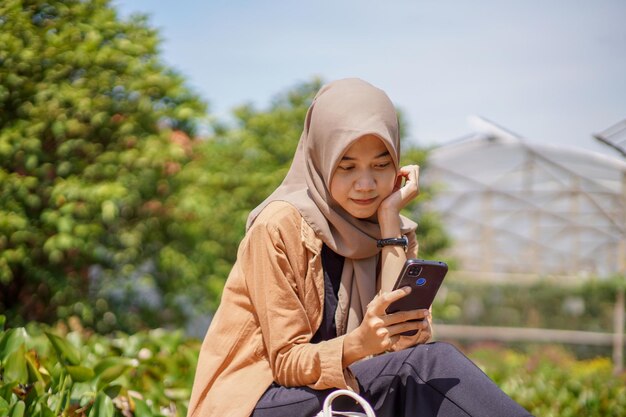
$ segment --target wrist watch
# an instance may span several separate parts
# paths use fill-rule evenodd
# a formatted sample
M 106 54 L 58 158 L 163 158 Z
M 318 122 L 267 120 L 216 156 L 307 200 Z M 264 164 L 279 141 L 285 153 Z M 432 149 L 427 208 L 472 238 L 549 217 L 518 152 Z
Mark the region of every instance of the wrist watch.
M 381 248 L 385 246 L 402 246 L 406 252 L 408 245 L 408 239 L 404 234 L 402 237 L 398 238 L 389 238 L 377 240 L 377 247 Z

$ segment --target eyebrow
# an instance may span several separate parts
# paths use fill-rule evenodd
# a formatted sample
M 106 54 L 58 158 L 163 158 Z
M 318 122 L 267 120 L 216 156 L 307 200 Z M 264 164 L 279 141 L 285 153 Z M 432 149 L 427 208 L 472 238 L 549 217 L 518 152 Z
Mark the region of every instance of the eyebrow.
M 390 156 L 390 155 L 389 151 L 385 151 L 375 156 L 374 159 L 377 159 L 386 156 Z M 355 160 L 355 158 L 347 156 L 343 156 L 342 158 L 342 162 L 344 160 L 348 161 Z

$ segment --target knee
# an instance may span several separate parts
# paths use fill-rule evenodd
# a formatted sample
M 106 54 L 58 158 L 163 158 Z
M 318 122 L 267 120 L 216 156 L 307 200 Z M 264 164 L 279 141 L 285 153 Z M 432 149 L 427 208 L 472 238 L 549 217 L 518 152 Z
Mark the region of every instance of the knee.
M 403 359 L 402 366 L 398 369 L 398 373 L 402 378 L 417 375 L 421 381 L 426 381 L 435 378 L 440 374 L 442 369 L 446 369 L 450 367 L 456 367 L 462 355 L 454 346 L 448 343 L 440 342 L 434 342 L 430 343 L 417 345 L 407 351 L 403 351 Z
M 437 341 L 438 342 L 432 342 L 430 343 L 417 345 L 413 347 L 413 353 L 420 354 L 440 356 L 454 355 L 460 353 L 456 347 L 449 343 Z
M 445 342 L 433 342 L 424 346 L 428 346 L 430 353 L 436 356 L 441 356 L 446 357 L 459 355 L 460 351 L 456 347 L 449 343 Z
M 422 381 L 428 381 L 434 378 L 440 378 L 444 376 L 456 375 L 462 369 L 466 367 L 470 362 L 456 347 L 451 344 L 442 342 L 435 342 L 416 346 L 406 359 L 403 371 L 417 374 Z
M 415 363 L 430 363 L 453 362 L 465 357 L 456 347 L 449 343 L 443 342 L 433 342 L 426 344 L 415 346 L 408 359 L 408 362 Z

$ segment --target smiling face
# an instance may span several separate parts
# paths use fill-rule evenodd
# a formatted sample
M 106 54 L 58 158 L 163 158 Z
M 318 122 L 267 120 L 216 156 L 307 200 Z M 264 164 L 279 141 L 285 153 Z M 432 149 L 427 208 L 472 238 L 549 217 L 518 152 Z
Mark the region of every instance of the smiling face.
M 396 168 L 386 146 L 378 137 L 371 135 L 366 135 L 355 141 L 346 151 L 332 175 L 330 185 L 330 193 L 334 200 L 347 212 L 356 218 L 365 219 L 373 217 L 382 201 L 393 192 L 397 176 Z

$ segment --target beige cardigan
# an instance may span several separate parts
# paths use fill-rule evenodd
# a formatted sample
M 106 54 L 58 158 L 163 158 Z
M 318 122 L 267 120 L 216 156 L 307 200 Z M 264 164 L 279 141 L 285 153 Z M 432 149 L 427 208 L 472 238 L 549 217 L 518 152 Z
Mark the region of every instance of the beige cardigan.
M 284 386 L 309 386 L 315 389 L 342 388 L 354 387 L 354 380 L 349 371 L 344 373 L 342 362 L 343 336 L 315 344 L 308 343 L 321 324 L 323 312 L 324 282 L 321 258 L 322 242 L 293 206 L 285 202 L 273 202 L 263 210 L 240 244 L 236 261 L 225 285 L 220 304 L 202 345 L 189 406 L 188 417 L 246 417 L 250 415 L 259 399 L 273 381 Z M 409 237 L 409 256 L 415 256 L 417 245 L 414 232 Z

